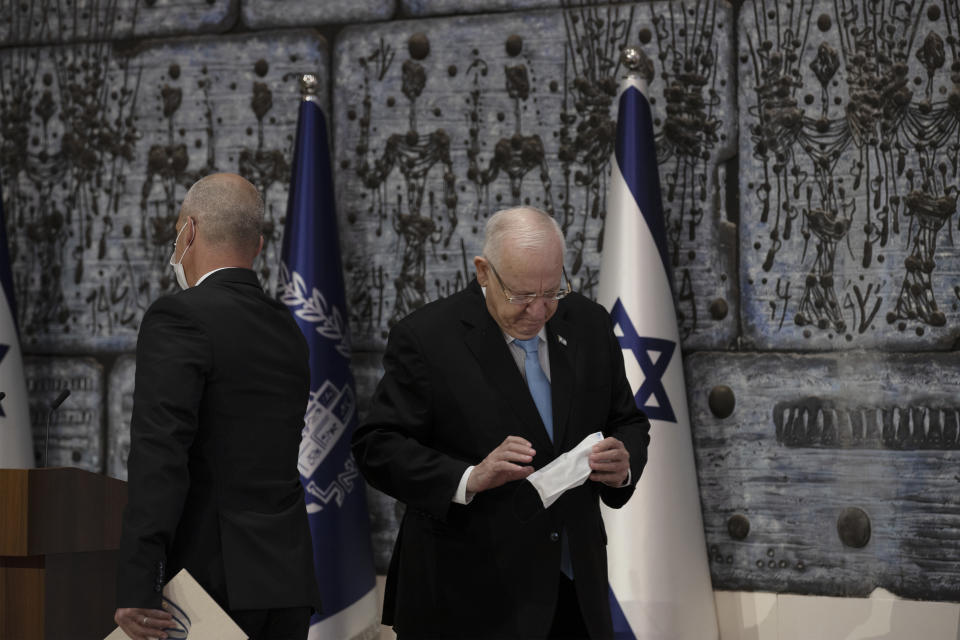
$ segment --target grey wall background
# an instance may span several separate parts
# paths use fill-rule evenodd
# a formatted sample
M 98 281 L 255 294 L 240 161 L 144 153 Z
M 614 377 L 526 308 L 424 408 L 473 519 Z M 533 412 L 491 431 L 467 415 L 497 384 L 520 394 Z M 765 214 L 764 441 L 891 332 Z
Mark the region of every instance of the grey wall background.
M 167 265 L 179 203 L 192 181 L 212 171 L 240 171 L 262 189 L 268 208 L 267 248 L 257 267 L 267 288 L 275 283 L 299 97 L 298 74 L 318 73 L 332 133 L 337 205 L 361 412 L 380 374 L 380 356 L 390 324 L 410 311 L 467 283 L 486 217 L 501 207 L 527 202 L 551 211 L 567 233 L 567 269 L 580 292 L 595 294 L 603 238 L 620 48 L 639 44 L 652 63 L 651 96 L 711 569 L 715 588 L 862 596 L 879 585 L 908 598 L 960 601 L 960 404 L 960 262 L 957 196 L 960 133 L 960 1 L 664 1 L 614 5 L 552 0 L 74 0 L 0 1 L 0 168 L 35 434 L 40 437 L 48 403 L 64 387 L 74 392 L 52 421 L 50 460 L 125 478 L 137 327 L 148 304 L 176 286 Z M 386 568 L 402 504 L 369 492 L 378 568 Z

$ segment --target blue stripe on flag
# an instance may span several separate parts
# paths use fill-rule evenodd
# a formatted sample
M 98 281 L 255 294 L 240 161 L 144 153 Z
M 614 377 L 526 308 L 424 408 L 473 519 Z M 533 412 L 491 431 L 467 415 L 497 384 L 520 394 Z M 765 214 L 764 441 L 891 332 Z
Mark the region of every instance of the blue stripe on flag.
M 615 149 L 616 160 L 621 173 L 635 200 L 658 247 L 668 280 L 672 283 L 670 263 L 667 248 L 659 178 L 653 134 L 653 124 L 649 103 L 640 90 L 633 86 L 629 86 L 620 94 Z
M 350 452 L 351 435 L 357 424 L 356 394 L 350 364 L 350 341 L 330 163 L 326 121 L 320 107 L 306 99 L 300 107 L 282 252 L 278 297 L 289 306 L 308 343 L 311 378 L 311 392 L 306 414 L 303 441 L 298 462 L 305 491 L 314 548 L 314 563 L 324 614 L 313 618 L 314 624 L 349 607 L 375 588 L 375 574 L 364 483 Z M 375 620 L 376 610 L 372 608 L 368 620 Z
M 608 596 L 613 626 L 614 636 L 614 640 L 636 640 L 636 637 L 628 622 L 616 597 L 613 592 L 612 587 L 608 588 Z
M 13 319 L 19 334 L 18 325 L 18 317 L 15 299 L 7 232 L 7 228 L 3 205 L 2 193 L 0 193 L 0 284 L 7 299 Z M 2 185 L 2 176 L 0 176 L 0 185 Z

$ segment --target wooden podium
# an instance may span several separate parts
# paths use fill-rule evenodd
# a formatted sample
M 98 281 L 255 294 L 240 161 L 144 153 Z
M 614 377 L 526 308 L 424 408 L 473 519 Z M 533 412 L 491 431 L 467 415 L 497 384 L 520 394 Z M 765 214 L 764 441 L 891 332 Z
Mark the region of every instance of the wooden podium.
M 114 629 L 116 556 L 120 541 L 121 515 L 127 499 L 126 482 L 75 468 L 47 468 L 43 469 L 0 469 L 0 640 L 85 639 L 101 640 Z

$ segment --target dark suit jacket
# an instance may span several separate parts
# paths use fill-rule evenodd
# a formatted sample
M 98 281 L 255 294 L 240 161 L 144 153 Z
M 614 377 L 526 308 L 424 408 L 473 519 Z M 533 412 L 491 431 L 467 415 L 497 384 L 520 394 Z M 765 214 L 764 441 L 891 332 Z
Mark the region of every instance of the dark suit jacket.
M 467 466 L 478 463 L 510 434 L 526 437 L 537 452 L 532 466 L 540 468 L 596 430 L 623 440 L 631 456 L 632 482 L 638 480 L 646 461 L 649 424 L 635 406 L 609 316 L 602 307 L 575 293 L 564 299 L 547 325 L 556 444 L 551 444 L 531 396 L 498 325 L 489 314 L 479 285 L 474 281 L 465 290 L 417 310 L 392 328 L 384 358 L 385 374 L 377 388 L 368 417 L 354 435 L 352 451 L 370 484 L 407 504 L 387 578 L 384 619 L 404 637 L 538 638 L 547 635 L 555 608 L 560 564 L 559 531 L 568 534 L 578 596 L 592 638 L 611 638 L 604 526 L 598 500 L 616 508 L 626 503 L 634 488 L 613 488 L 591 481 L 564 494 L 553 506 L 530 517 L 517 498 L 531 487 L 525 480 L 477 494 L 468 506 L 450 502 Z
M 197 287 L 157 300 L 146 312 L 139 332 L 130 453 L 128 463 L 129 501 L 124 514 L 118 573 L 118 607 L 159 607 L 161 585 L 185 567 L 226 610 L 319 606 L 310 534 L 297 461 L 310 380 L 306 341 L 286 307 L 264 294 L 252 270 L 232 268 L 213 273 Z

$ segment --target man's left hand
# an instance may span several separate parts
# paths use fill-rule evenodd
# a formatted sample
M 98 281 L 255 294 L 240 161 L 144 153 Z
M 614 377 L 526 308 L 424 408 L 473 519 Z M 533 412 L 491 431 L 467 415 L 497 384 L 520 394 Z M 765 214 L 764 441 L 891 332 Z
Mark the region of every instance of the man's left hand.
M 600 482 L 612 487 L 621 487 L 627 479 L 630 467 L 629 462 L 629 453 L 621 441 L 613 437 L 608 437 L 593 446 L 589 459 L 589 464 L 592 471 L 588 479 Z

